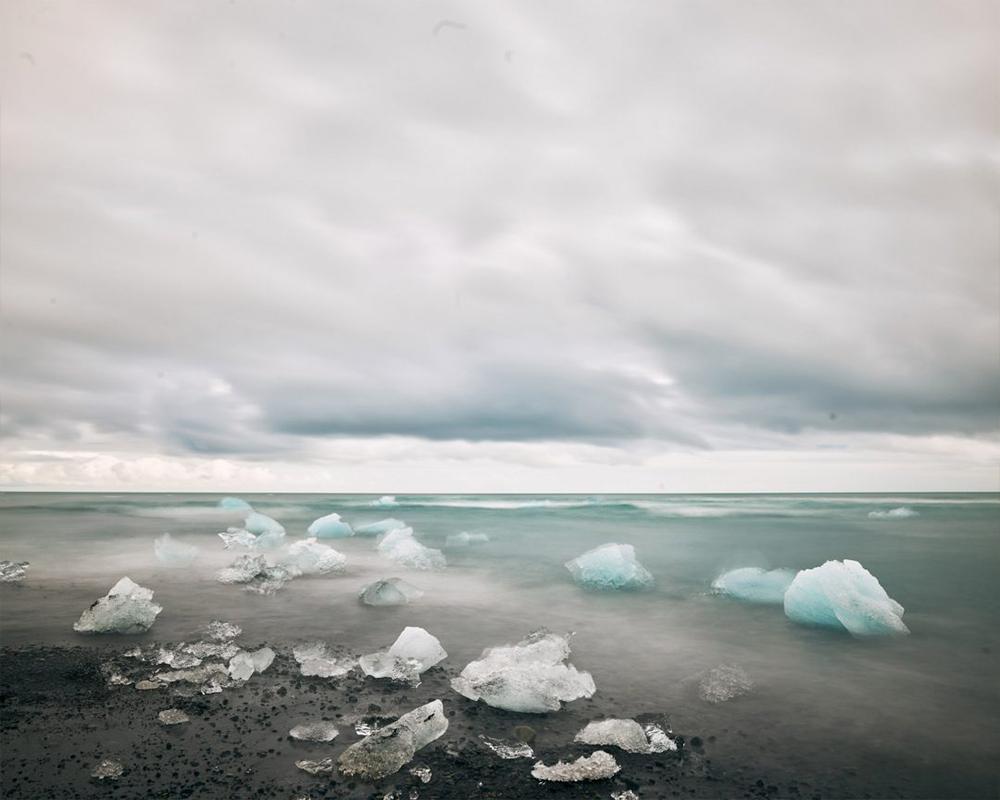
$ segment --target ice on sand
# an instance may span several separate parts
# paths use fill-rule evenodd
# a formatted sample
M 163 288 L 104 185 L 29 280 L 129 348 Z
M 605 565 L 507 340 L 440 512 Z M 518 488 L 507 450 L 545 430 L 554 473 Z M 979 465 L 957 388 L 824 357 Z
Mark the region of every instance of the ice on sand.
M 242 632 L 242 628 L 237 625 L 223 621 L 213 620 L 205 626 L 204 631 L 206 636 L 215 641 L 220 642 L 227 642 L 239 636 Z
M 375 536 L 387 533 L 393 530 L 406 527 L 405 522 L 394 518 L 387 518 L 382 520 L 364 525 L 355 528 L 355 534 L 362 536 Z
M 335 765 L 332 756 L 318 761 L 312 760 L 299 760 L 295 762 L 296 767 L 312 775 L 328 774 L 332 774 Z
M 630 545 L 616 544 L 611 543 L 599 546 L 564 564 L 577 583 L 586 588 L 604 590 L 636 590 L 650 588 L 654 582 L 652 574 L 636 560 L 634 548 Z
M 261 513 L 253 511 L 246 516 L 244 527 L 246 531 L 256 536 L 255 546 L 262 549 L 272 549 L 283 545 L 286 533 L 284 527 L 274 519 Z
M 159 712 L 158 719 L 161 724 L 169 726 L 186 723 L 190 721 L 189 716 L 181 710 L 173 708 Z
M 429 767 L 423 766 L 417 766 L 419 767 L 414 767 L 409 770 L 409 774 L 421 781 L 421 783 L 427 784 L 431 781 L 433 776 L 432 771 Z
M 393 577 L 376 581 L 365 587 L 359 595 L 360 601 L 366 605 L 379 606 L 387 606 L 404 605 L 423 596 L 424 592 L 415 586 L 402 579 Z
M 74 630 L 81 633 L 107 633 L 136 634 L 148 631 L 163 608 L 152 601 L 154 592 L 150 589 L 140 586 L 127 577 L 122 577 L 110 590 L 107 595 L 101 598 L 84 611 L 79 620 L 73 626 Z
M 377 678 L 387 678 L 416 686 L 420 684 L 419 675 L 445 659 L 447 655 L 439 640 L 421 627 L 407 627 L 400 634 L 392 645 L 386 650 L 363 656 L 358 661 L 366 675 Z
M 597 750 L 589 756 L 581 757 L 570 763 L 560 761 L 552 766 L 546 766 L 540 761 L 535 764 L 531 772 L 532 776 L 540 780 L 560 782 L 575 782 L 600 780 L 609 778 L 620 772 L 620 767 L 612 755 L 602 750 Z
M 244 681 L 249 679 L 254 673 L 262 673 L 270 666 L 276 656 L 272 648 L 264 647 L 256 651 L 241 651 L 231 658 L 228 665 L 228 674 L 232 679 Z
M 370 503 L 371 506 L 380 507 L 392 507 L 398 505 L 395 496 L 385 495 Z
M 406 527 L 391 531 L 379 540 L 377 547 L 378 552 L 399 564 L 415 569 L 426 570 L 443 569 L 446 565 L 446 559 L 440 550 L 429 548 L 417 541 L 411 528 Z
M 314 575 L 327 574 L 344 570 L 347 562 L 347 557 L 333 548 L 319 543 L 314 537 L 298 541 L 289 546 L 280 561 L 280 565 L 296 576 L 303 575 Z
M 154 550 L 156 558 L 160 563 L 171 566 L 187 566 L 193 563 L 200 553 L 199 547 L 181 542 L 174 538 L 166 531 L 162 536 L 154 540 Z
M 0 582 L 17 582 L 22 580 L 25 576 L 27 567 L 29 566 L 29 562 L 17 562 L 6 560 L 0 560 Z
M 119 762 L 114 760 L 104 759 L 96 766 L 91 773 L 91 777 L 101 780 L 116 780 L 122 776 L 124 771 L 124 766 Z
M 908 634 L 909 630 L 902 620 L 904 608 L 889 596 L 876 578 L 859 563 L 852 560 L 828 561 L 819 567 L 800 571 L 784 595 L 784 609 L 787 616 L 794 621 L 802 624 L 835 628 L 847 631 L 856 636 Z
M 916 511 L 907 507 L 899 507 L 888 510 L 876 510 L 868 513 L 868 518 L 881 519 L 897 519 L 914 517 L 920 515 Z
M 343 521 L 338 513 L 332 513 L 314 520 L 309 526 L 307 530 L 310 536 L 318 538 L 346 538 L 351 537 L 355 534 L 350 525 Z
M 644 726 L 632 719 L 606 719 L 588 723 L 575 737 L 576 742 L 592 745 L 614 746 L 631 753 L 650 754 L 676 750 L 678 745 L 657 725 Z
M 339 731 L 333 723 L 325 721 L 314 721 L 316 722 L 303 723 L 294 727 L 289 731 L 289 735 L 295 739 L 304 741 L 321 742 L 328 742 L 333 740 L 339 735 Z
M 458 676 L 451 681 L 452 689 L 471 700 L 482 700 L 491 706 L 511 711 L 527 713 L 541 713 L 561 709 L 561 703 L 592 696 L 597 691 L 592 677 L 589 673 L 579 671 L 571 664 L 564 663 L 570 654 L 569 636 L 556 634 L 541 628 L 516 644 L 487 648 L 478 659 L 469 663 Z
M 224 497 L 218 502 L 218 508 L 225 509 L 243 511 L 253 511 L 252 506 L 247 502 L 239 498 L 233 497 Z
M 490 541 L 488 535 L 481 533 L 471 533 L 463 531 L 459 533 L 446 536 L 446 547 L 460 547 L 469 545 L 486 543 Z
M 338 658 L 331 653 L 327 644 L 323 642 L 311 642 L 293 647 L 293 656 L 300 666 L 300 671 L 303 676 L 332 677 L 339 677 L 346 674 L 357 665 L 356 660 L 348 657 Z
M 740 665 L 730 664 L 722 664 L 705 672 L 699 683 L 699 696 L 707 702 L 718 704 L 749 693 L 754 687 L 753 681 L 748 673 Z
M 225 549 L 229 549 L 234 546 L 238 546 L 248 548 L 256 547 L 257 536 L 242 528 L 231 527 L 225 532 L 221 532 L 217 534 L 222 540 Z
M 417 751 L 444 734 L 448 727 L 448 721 L 443 712 L 443 703 L 439 700 L 435 700 L 401 716 L 396 722 L 375 730 L 364 739 L 352 745 L 343 752 L 339 759 L 339 771 L 346 775 L 356 775 L 369 780 L 376 780 L 394 773 L 411 761 Z
M 530 745 L 520 742 L 507 742 L 501 739 L 486 736 L 481 734 L 479 738 L 483 743 L 485 747 L 503 759 L 508 760 L 520 758 L 531 758 L 535 755 Z
M 783 602 L 785 592 L 795 577 L 795 571 L 786 569 L 765 570 L 757 567 L 747 567 L 736 569 L 723 573 L 713 581 L 712 588 L 717 592 L 745 602 L 779 604 Z

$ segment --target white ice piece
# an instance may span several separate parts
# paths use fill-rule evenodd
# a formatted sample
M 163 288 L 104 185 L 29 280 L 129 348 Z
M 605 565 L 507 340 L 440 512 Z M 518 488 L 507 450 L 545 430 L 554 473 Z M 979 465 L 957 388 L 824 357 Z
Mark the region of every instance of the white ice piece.
M 250 548 L 255 548 L 257 537 L 243 528 L 231 527 L 225 532 L 221 532 L 216 534 L 223 540 L 225 550 L 235 546 Z
M 406 527 L 393 530 L 381 538 L 377 545 L 377 550 L 382 554 L 398 564 L 415 569 L 424 570 L 443 569 L 446 565 L 446 559 L 441 551 L 427 547 L 415 539 L 412 528 Z
M 396 681 L 409 683 L 414 686 L 419 685 L 419 675 L 445 659 L 447 655 L 439 640 L 421 627 L 407 627 L 400 634 L 392 645 L 386 650 L 363 656 L 358 661 L 366 675 L 377 678 L 388 678 Z
M 136 634 L 145 632 L 152 626 L 157 615 L 162 611 L 162 607 L 152 601 L 154 592 L 133 582 L 129 577 L 123 577 L 109 591 L 107 595 L 101 598 L 84 611 L 79 620 L 73 626 L 74 630 L 81 633 L 109 633 Z
M 333 548 L 320 543 L 314 538 L 309 538 L 291 544 L 280 561 L 280 565 L 284 567 L 294 575 L 314 575 L 327 574 L 344 570 L 347 562 L 347 557 Z
M 532 776 L 540 780 L 560 782 L 576 782 L 600 780 L 609 778 L 620 772 L 620 767 L 612 755 L 602 750 L 597 750 L 589 756 L 581 757 L 570 763 L 559 761 L 554 766 L 546 766 L 540 761 L 535 764 L 531 772 Z
M 608 590 L 636 590 L 650 588 L 654 582 L 653 575 L 636 560 L 634 548 L 630 545 L 609 543 L 590 550 L 564 564 L 577 583 L 589 589 Z
M 332 741 L 339 735 L 339 731 L 333 723 L 326 721 L 316 721 L 298 724 L 290 730 L 289 734 L 292 738 L 303 741 L 322 742 L 328 742 Z
M 25 576 L 27 567 L 29 566 L 29 562 L 17 562 L 6 560 L 0 560 L 0 582 L 20 582 Z
M 300 671 L 303 676 L 332 677 L 339 677 L 346 674 L 357 665 L 357 661 L 349 657 L 339 658 L 332 654 L 327 644 L 323 642 L 311 642 L 293 647 L 293 656 L 300 665 Z
M 644 726 L 632 719 L 606 719 L 588 723 L 575 737 L 576 742 L 592 745 L 614 746 L 631 753 L 649 754 L 678 749 L 676 743 L 665 734 L 657 725 Z

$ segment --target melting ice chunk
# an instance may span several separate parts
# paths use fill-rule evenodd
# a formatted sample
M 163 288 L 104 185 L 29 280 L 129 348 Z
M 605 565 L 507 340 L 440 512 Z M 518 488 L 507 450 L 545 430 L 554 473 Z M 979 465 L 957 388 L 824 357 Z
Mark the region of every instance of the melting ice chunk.
M 289 546 L 280 563 L 284 567 L 294 575 L 311 575 L 326 574 L 344 570 L 347 561 L 347 557 L 333 548 L 319 543 L 315 538 L 298 541 Z
M 22 580 L 25 576 L 27 567 L 29 566 L 29 562 L 15 562 L 7 560 L 0 560 L 0 582 L 17 582 Z
M 226 584 L 244 584 L 245 589 L 259 594 L 270 595 L 282 588 L 294 576 L 288 570 L 281 566 L 272 565 L 261 555 L 244 555 L 237 558 L 229 567 L 217 571 L 217 581 Z
M 332 677 L 339 677 L 348 673 L 357 663 L 353 658 L 338 658 L 331 653 L 327 644 L 323 642 L 312 642 L 293 647 L 293 656 L 300 665 L 300 671 L 303 676 Z
M 328 742 L 334 739 L 339 735 L 339 731 L 333 723 L 326 721 L 314 721 L 316 722 L 302 723 L 292 728 L 289 733 L 292 738 L 303 741 L 324 742 Z
M 501 739 L 480 735 L 479 738 L 487 748 L 503 759 L 507 760 L 521 758 L 531 758 L 535 755 L 530 745 L 520 742 L 507 742 Z
M 653 576 L 636 560 L 634 548 L 630 545 L 616 544 L 611 543 L 599 546 L 564 564 L 577 583 L 586 588 L 604 590 L 637 590 L 651 587 L 654 581 Z
M 489 538 L 486 534 L 480 533 L 471 533 L 463 531 L 459 533 L 448 535 L 446 539 L 446 547 L 458 547 L 467 546 L 471 544 L 480 544 L 489 542 Z
M 590 673 L 578 671 L 573 665 L 564 663 L 570 654 L 569 636 L 556 634 L 543 629 L 534 632 L 517 644 L 486 648 L 479 659 L 469 663 L 458 676 L 451 681 L 452 689 L 471 700 L 481 699 L 491 706 L 511 711 L 530 713 L 541 713 L 561 709 L 561 703 L 592 696 L 597 691 Z
M 382 507 L 392 507 L 398 505 L 395 496 L 385 495 L 370 503 L 371 506 Z
M 715 591 L 746 602 L 759 603 L 782 603 L 785 592 L 795 576 L 795 571 L 786 569 L 777 569 L 768 571 L 757 567 L 746 567 L 725 572 L 713 581 L 712 587 Z
M 426 570 L 443 569 L 446 565 L 446 559 L 440 550 L 429 548 L 417 541 L 411 528 L 406 527 L 391 531 L 380 539 L 376 547 L 379 552 L 397 563 L 415 569 Z
M 382 520 L 364 525 L 355 528 L 355 533 L 362 536 L 374 536 L 384 534 L 396 529 L 406 527 L 405 522 L 394 518 L 387 518 Z
M 699 694 L 702 699 L 711 703 L 722 703 L 748 693 L 753 689 L 753 681 L 747 672 L 741 667 L 737 665 L 722 664 L 706 672 L 699 682 Z
M 893 519 L 908 518 L 918 516 L 918 512 L 907 507 L 899 507 L 888 510 L 876 510 L 868 513 L 868 518 L 881 519 Z
M 253 548 L 256 544 L 257 536 L 242 528 L 229 527 L 226 532 L 221 532 L 217 534 L 222 540 L 225 549 L 229 549 L 234 546 L 238 546 L 248 548 Z
M 375 606 L 387 606 L 404 605 L 423 596 L 424 592 L 415 586 L 399 578 L 395 577 L 376 581 L 363 589 L 359 596 L 360 601 L 365 604 Z
M 354 532 L 351 528 L 349 524 L 341 520 L 340 515 L 336 513 L 332 513 L 319 518 L 312 522 L 307 529 L 310 536 L 321 538 L 347 538 L 353 536 Z
M 235 680 L 247 681 L 255 672 L 262 673 L 271 665 L 276 655 L 271 648 L 264 647 L 252 652 L 242 651 L 233 656 L 229 661 L 228 670 L 229 676 Z
M 113 760 L 105 759 L 96 766 L 91 773 L 91 777 L 101 780 L 116 780 L 122 776 L 124 771 L 124 767 L 120 762 Z
M 162 611 L 162 607 L 152 601 L 154 591 L 140 586 L 127 577 L 122 577 L 111 589 L 106 596 L 101 598 L 84 611 L 79 620 L 73 626 L 74 630 L 81 633 L 109 633 L 136 634 L 145 632 L 152 626 L 157 615 Z
M 896 634 L 908 634 L 909 630 L 902 620 L 904 608 L 889 596 L 875 577 L 855 560 L 829 561 L 818 567 L 799 571 L 784 596 L 784 611 L 789 618 L 802 624 L 829 627 L 845 630 L 856 636 Z
M 161 563 L 172 566 L 187 566 L 193 563 L 198 556 L 200 551 L 198 547 L 178 541 L 166 532 L 161 536 L 154 540 L 154 550 L 157 560 Z
M 334 761 L 332 756 L 318 761 L 312 760 L 299 760 L 295 762 L 296 767 L 312 775 L 331 774 L 334 768 Z
M 352 745 L 343 752 L 339 759 L 339 771 L 346 775 L 357 775 L 369 780 L 376 780 L 394 773 L 411 761 L 417 751 L 442 735 L 448 729 L 448 719 L 444 716 L 442 701 L 436 700 L 403 715 L 395 722 L 375 730 L 364 739 Z
M 256 547 L 263 549 L 271 549 L 281 546 L 284 542 L 286 532 L 283 526 L 271 517 L 255 511 L 247 515 L 244 524 L 244 529 L 257 537 L 254 543 Z
M 179 709 L 171 708 L 159 712 L 158 719 L 161 724 L 169 726 L 186 723 L 190 721 L 189 716 Z
M 540 761 L 535 764 L 531 772 L 532 776 L 540 780 L 562 782 L 575 782 L 601 780 L 612 777 L 620 771 L 620 767 L 612 755 L 602 750 L 597 750 L 589 756 L 581 757 L 570 763 L 560 761 L 552 766 L 546 766 Z
M 224 497 L 218 502 L 218 507 L 222 509 L 226 509 L 242 511 L 252 511 L 252 506 L 242 499 L 234 497 Z
M 632 719 L 608 719 L 591 722 L 575 736 L 575 741 L 586 744 L 597 745 L 614 746 L 631 753 L 649 754 L 669 751 L 678 749 L 676 743 L 666 735 L 662 729 L 654 725 L 644 726 Z
M 421 627 L 406 627 L 387 650 L 363 656 L 358 661 L 366 675 L 377 678 L 387 678 L 416 686 L 420 684 L 419 675 L 445 659 L 447 655 L 439 640 Z

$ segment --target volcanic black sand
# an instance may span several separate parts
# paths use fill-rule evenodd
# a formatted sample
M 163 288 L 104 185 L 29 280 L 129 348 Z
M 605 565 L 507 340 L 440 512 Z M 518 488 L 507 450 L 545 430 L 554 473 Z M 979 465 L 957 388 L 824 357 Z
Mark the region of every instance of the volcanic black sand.
M 589 720 L 617 715 L 613 692 L 570 703 L 562 711 L 545 715 L 514 714 L 469 701 L 449 689 L 455 668 L 431 668 L 417 689 L 364 677 L 358 670 L 341 679 L 303 678 L 287 647 L 272 645 L 279 654 L 270 668 L 241 687 L 206 696 L 181 697 L 170 688 L 141 691 L 132 686 L 108 688 L 100 665 L 112 658 L 124 664 L 120 649 L 34 647 L 0 651 L 2 746 L 2 795 L 6 798 L 248 798 L 252 797 L 315 798 L 604 798 L 630 788 L 642 798 L 704 797 L 933 797 L 938 790 L 914 777 L 906 765 L 874 765 L 870 773 L 838 768 L 838 747 L 865 747 L 863 742 L 832 743 L 829 764 L 803 764 L 798 775 L 768 773 L 766 752 L 787 746 L 769 731 L 719 730 L 672 731 L 680 746 L 676 753 L 638 756 L 607 747 L 622 767 L 613 779 L 583 784 L 547 784 L 530 777 L 533 759 L 503 760 L 482 746 L 479 733 L 504 739 L 531 738 L 536 757 L 548 764 L 588 754 L 597 748 L 573 744 L 573 737 Z M 435 698 L 443 699 L 450 726 L 443 736 L 420 751 L 410 766 L 429 766 L 433 779 L 425 785 L 406 768 L 375 785 L 337 775 L 312 777 L 295 767 L 295 760 L 336 756 L 359 738 L 353 723 L 367 717 L 395 717 Z M 320 719 L 334 721 L 341 732 L 330 744 L 302 743 L 287 734 L 296 723 Z M 116 781 L 99 781 L 89 776 L 103 758 L 122 762 L 125 773 Z M 173 706 L 187 712 L 191 722 L 167 728 L 157 721 L 157 713 Z M 669 725 L 669 708 L 639 719 Z M 961 787 L 950 782 L 949 796 L 963 796 Z

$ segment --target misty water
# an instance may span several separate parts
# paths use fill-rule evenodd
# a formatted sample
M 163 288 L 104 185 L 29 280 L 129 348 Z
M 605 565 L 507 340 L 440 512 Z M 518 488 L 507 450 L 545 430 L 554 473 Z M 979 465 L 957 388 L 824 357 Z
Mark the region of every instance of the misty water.
M 0 586 L 0 643 L 11 649 L 36 644 L 120 647 L 125 643 L 189 640 L 204 623 L 219 618 L 242 626 L 249 640 L 277 644 L 322 637 L 364 654 L 389 644 L 405 625 L 423 626 L 440 639 L 454 664 L 463 665 L 488 645 L 515 641 L 538 627 L 574 632 L 572 662 L 593 674 L 599 696 L 622 716 L 664 712 L 676 729 L 714 731 L 731 749 L 781 772 L 899 770 L 930 795 L 938 784 L 952 796 L 978 795 L 995 785 L 999 714 L 997 654 L 1000 649 L 1000 496 L 980 494 L 891 495 L 509 496 L 399 496 L 396 507 L 372 508 L 372 495 L 246 495 L 245 499 L 285 525 L 291 542 L 316 518 L 336 511 L 355 527 L 390 516 L 404 520 L 425 544 L 445 550 L 449 566 L 438 573 L 401 569 L 376 553 L 374 538 L 326 540 L 349 558 L 346 574 L 297 578 L 274 596 L 258 596 L 215 582 L 214 573 L 244 551 L 224 549 L 216 533 L 240 522 L 240 514 L 215 508 L 220 495 L 6 494 L 0 506 L 0 558 L 31 563 L 24 583 Z M 843 557 L 859 560 L 904 607 L 910 636 L 859 640 L 835 631 L 802 627 L 787 620 L 780 606 L 744 605 L 711 593 L 709 584 L 722 570 L 742 566 L 805 568 Z M 82 611 L 123 575 L 153 589 L 164 610 L 149 633 L 138 636 L 81 637 L 71 627 Z M 563 562 L 605 542 L 629 543 L 657 581 L 651 592 L 591 593 L 575 585 Z M 712 705 L 698 695 L 699 677 L 720 664 L 737 665 L 752 677 L 753 691 L 728 702 Z M 359 604 L 358 592 L 376 578 L 402 576 L 427 593 L 410 607 L 374 608 Z M 154 558 L 153 539 L 164 532 L 202 549 L 193 567 L 165 567 Z M 464 531 L 488 535 L 488 543 L 446 548 L 446 537 Z M 872 518 L 869 513 L 903 507 L 914 510 L 914 517 Z

